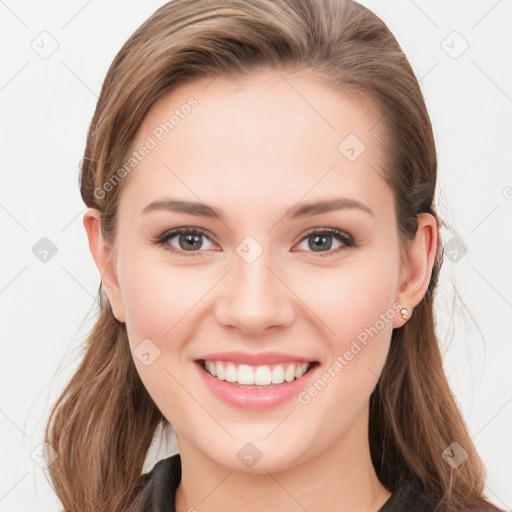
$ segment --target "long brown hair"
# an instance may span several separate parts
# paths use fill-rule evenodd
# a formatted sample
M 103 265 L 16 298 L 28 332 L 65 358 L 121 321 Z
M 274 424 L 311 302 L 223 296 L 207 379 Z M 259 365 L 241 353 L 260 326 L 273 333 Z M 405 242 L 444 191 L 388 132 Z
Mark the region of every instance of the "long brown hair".
M 174 0 L 159 8 L 124 44 L 108 70 L 89 130 L 81 170 L 81 194 L 86 206 L 100 210 L 102 235 L 109 244 L 114 238 L 118 198 L 124 182 L 105 188 L 126 161 L 133 139 L 147 112 L 158 99 L 178 85 L 197 78 L 222 76 L 241 77 L 259 70 L 306 71 L 330 87 L 362 99 L 380 115 L 375 127 L 385 150 L 384 177 L 394 193 L 397 225 L 404 249 L 415 237 L 418 215 L 426 211 L 437 217 L 434 200 L 437 171 L 437 158 L 431 123 L 416 76 L 401 48 L 383 21 L 369 10 L 352 0 Z M 83 346 L 83 360 L 52 410 L 46 430 L 46 440 L 59 455 L 49 468 L 52 482 L 66 512 L 126 511 L 141 499 L 140 475 L 157 423 L 166 421 L 142 384 L 132 359 L 125 324 L 117 322 L 100 284 L 99 318 Z M 409 321 L 401 328 L 393 330 L 390 350 L 380 379 L 370 401 L 369 437 L 372 460 L 382 484 L 394 491 L 406 473 L 417 475 L 427 494 L 448 510 L 484 510 L 485 469 L 474 447 L 446 379 L 434 323 L 433 302 L 443 254 L 439 243 L 428 290 Z M 455 441 L 469 454 L 466 461 L 455 470 L 442 458 L 443 451 Z

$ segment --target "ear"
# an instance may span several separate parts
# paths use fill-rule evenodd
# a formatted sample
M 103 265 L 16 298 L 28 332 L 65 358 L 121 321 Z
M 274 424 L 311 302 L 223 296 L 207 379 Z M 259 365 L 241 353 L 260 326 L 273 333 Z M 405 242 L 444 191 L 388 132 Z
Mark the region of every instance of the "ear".
M 102 284 L 111 305 L 114 315 L 119 322 L 125 322 L 125 315 L 121 293 L 115 269 L 115 260 L 112 249 L 106 244 L 102 236 L 101 229 L 101 216 L 99 210 L 92 208 L 87 208 L 83 218 L 83 223 L 87 233 L 89 246 L 93 258 L 100 272 Z
M 402 308 L 407 308 L 409 319 L 413 312 L 413 308 L 422 300 L 428 288 L 437 250 L 438 238 L 438 225 L 435 217 L 428 213 L 423 213 L 418 216 L 418 226 L 415 238 L 411 245 L 408 247 L 400 278 L 399 289 L 396 300 L 400 304 Z M 393 328 L 398 328 L 405 324 L 407 320 L 403 318 L 401 314 L 397 314 L 393 321 Z

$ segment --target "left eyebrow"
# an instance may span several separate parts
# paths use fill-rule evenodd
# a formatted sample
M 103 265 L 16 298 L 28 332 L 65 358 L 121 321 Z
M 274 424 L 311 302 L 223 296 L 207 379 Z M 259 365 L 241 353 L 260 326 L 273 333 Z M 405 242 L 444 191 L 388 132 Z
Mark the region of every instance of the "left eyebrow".
M 146 206 L 142 211 L 143 214 L 156 210 L 165 210 L 174 212 L 206 217 L 221 220 L 225 219 L 221 210 L 203 203 L 177 200 L 168 199 L 166 200 L 155 201 Z
M 335 198 L 335 199 L 306 203 L 301 203 L 289 209 L 285 214 L 285 218 L 290 219 L 295 219 L 329 212 L 338 210 L 349 209 L 355 209 L 360 210 L 374 216 L 374 212 L 369 207 L 354 199 L 348 198 Z
M 355 209 L 360 210 L 374 216 L 374 212 L 367 206 L 357 200 L 348 198 L 336 198 L 333 199 L 315 202 L 301 203 L 292 207 L 285 213 L 284 217 L 289 220 L 311 216 L 338 210 L 349 209 Z M 142 214 L 157 210 L 163 210 L 211 218 L 224 221 L 225 217 L 222 211 L 217 208 L 204 203 L 178 200 L 168 199 L 151 202 L 142 210 Z

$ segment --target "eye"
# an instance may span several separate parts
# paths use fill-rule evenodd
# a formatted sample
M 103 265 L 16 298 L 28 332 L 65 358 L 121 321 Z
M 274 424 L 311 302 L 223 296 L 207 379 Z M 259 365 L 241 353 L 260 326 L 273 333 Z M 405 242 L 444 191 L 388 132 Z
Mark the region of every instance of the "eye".
M 153 243 L 158 245 L 181 256 L 185 256 L 189 252 L 188 256 L 195 256 L 204 251 L 203 243 L 204 239 L 208 240 L 212 243 L 209 236 L 201 228 L 185 227 L 180 227 L 165 232 L 153 239 Z M 331 254 L 336 253 L 348 247 L 356 247 L 355 242 L 351 235 L 335 228 L 320 228 L 309 233 L 301 239 L 301 244 L 307 243 L 306 251 L 312 248 L 311 252 Z M 333 244 L 332 240 L 334 237 L 339 245 L 335 250 L 331 250 Z M 175 238 L 177 246 L 171 243 Z M 319 256 L 324 256 L 324 254 L 319 254 Z
M 301 240 L 301 244 L 306 244 L 306 250 L 312 248 L 311 252 L 332 254 L 333 253 L 337 253 L 347 247 L 354 247 L 355 243 L 352 236 L 336 228 L 321 228 L 313 231 L 308 234 Z M 333 244 L 332 239 L 334 238 L 340 246 L 334 250 L 330 250 Z M 324 256 L 324 254 L 320 254 L 320 256 Z
M 200 251 L 203 245 L 203 240 L 201 238 L 209 240 L 206 234 L 206 232 L 199 228 L 181 227 L 162 233 L 152 241 L 168 250 L 175 252 L 179 255 L 183 255 L 188 252 L 192 253 L 196 251 Z M 175 243 L 179 246 L 177 247 L 171 243 L 174 239 L 177 239 Z M 193 256 L 196 254 L 191 254 L 189 255 Z

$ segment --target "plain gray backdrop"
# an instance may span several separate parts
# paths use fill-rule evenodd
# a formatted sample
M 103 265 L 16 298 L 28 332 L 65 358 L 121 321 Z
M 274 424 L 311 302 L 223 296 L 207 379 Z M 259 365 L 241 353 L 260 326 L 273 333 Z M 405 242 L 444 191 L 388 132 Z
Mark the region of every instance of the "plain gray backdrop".
M 2 242 L 0 274 L 1 362 L 2 392 L 0 402 L 0 512 L 57 511 L 58 505 L 39 455 L 48 412 L 78 363 L 72 356 L 92 325 L 99 275 L 89 251 L 82 219 L 84 208 L 78 190 L 78 170 L 88 129 L 103 80 L 112 59 L 132 32 L 162 4 L 162 0 L 132 1 L 111 0 L 31 1 L 0 0 L 0 39 L 2 51 L 0 74 L 1 131 L 0 136 L 0 219 Z M 434 128 L 439 160 L 438 212 L 456 231 L 442 230 L 447 255 L 441 276 L 436 313 L 447 375 L 474 441 L 488 469 L 487 491 L 491 500 L 509 511 L 512 506 L 512 444 L 510 440 L 512 421 L 512 326 L 511 222 L 512 218 L 512 0 L 397 0 L 390 2 L 363 0 L 365 4 L 387 23 L 409 58 L 422 87 Z M 168 447 L 155 445 L 145 469 L 176 448 L 171 438 Z M 457 296 L 462 297 L 468 309 L 457 306 Z

